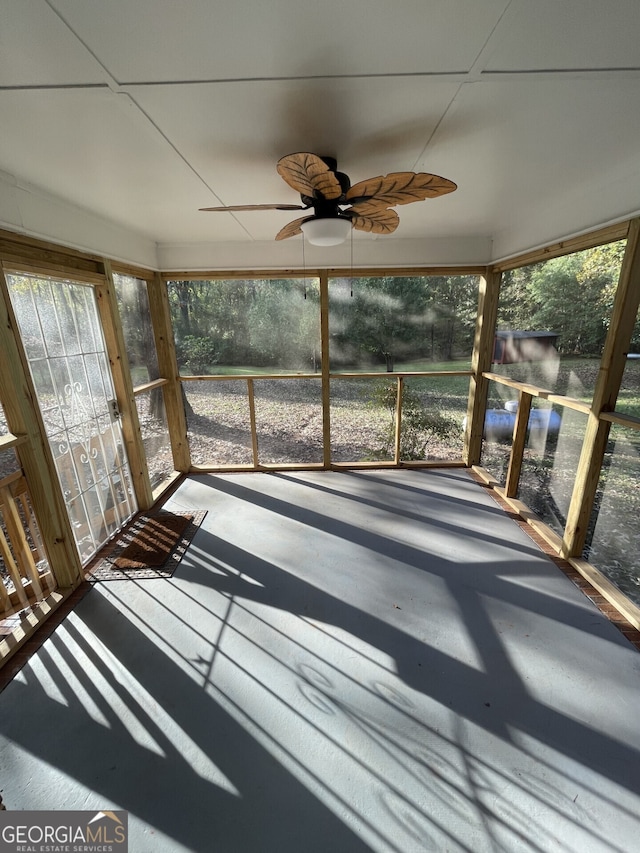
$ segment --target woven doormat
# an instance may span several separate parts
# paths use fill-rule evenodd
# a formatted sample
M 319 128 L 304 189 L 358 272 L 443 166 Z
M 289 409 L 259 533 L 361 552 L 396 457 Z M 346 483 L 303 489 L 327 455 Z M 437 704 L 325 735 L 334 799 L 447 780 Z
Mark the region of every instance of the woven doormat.
M 167 578 L 172 576 L 190 544 L 193 537 L 206 515 L 206 511 L 189 510 L 175 513 L 163 510 L 138 515 L 86 569 L 86 579 L 90 582 Z

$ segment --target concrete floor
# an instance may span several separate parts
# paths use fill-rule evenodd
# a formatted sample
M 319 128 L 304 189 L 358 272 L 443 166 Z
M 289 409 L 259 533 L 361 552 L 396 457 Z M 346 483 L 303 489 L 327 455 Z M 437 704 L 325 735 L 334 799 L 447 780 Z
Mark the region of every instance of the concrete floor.
M 640 655 L 463 470 L 196 476 L 185 482 L 170 501 L 171 508 L 207 508 L 209 513 L 173 579 L 98 583 L 0 696 L 0 789 L 9 809 L 128 809 L 132 853 L 192 850 L 215 853 L 494 851 L 633 851 L 640 845 Z

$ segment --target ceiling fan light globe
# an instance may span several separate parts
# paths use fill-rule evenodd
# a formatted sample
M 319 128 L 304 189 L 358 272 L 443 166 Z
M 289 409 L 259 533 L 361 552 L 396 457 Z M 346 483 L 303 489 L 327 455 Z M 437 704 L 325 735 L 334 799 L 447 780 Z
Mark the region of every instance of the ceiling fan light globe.
M 352 228 L 351 220 L 341 217 L 333 217 L 331 218 L 319 218 L 311 219 L 304 223 L 300 226 L 305 238 L 311 245 L 322 246 L 330 246 L 337 245 L 344 242 L 348 237 Z

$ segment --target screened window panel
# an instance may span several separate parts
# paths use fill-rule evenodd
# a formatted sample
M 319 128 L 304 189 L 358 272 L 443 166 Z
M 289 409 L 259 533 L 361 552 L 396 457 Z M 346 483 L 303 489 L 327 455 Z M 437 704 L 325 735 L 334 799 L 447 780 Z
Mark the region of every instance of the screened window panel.
M 443 377 L 406 378 L 403 382 L 404 389 L 403 394 L 400 443 L 400 461 L 450 461 L 462 459 L 464 430 L 463 426 L 466 415 L 469 384 L 469 377 Z
M 589 528 L 589 536 L 583 556 L 599 569 L 626 595 L 636 604 L 640 606 L 640 566 L 637 559 L 640 549 L 640 529 L 638 523 L 640 516 L 640 432 L 613 424 L 610 434 L 606 455 L 601 473 L 597 497 Z
M 504 406 L 511 401 L 517 401 L 517 394 L 514 390 L 494 381 L 489 381 L 488 385 L 487 406 L 481 452 L 481 465 L 504 487 L 506 480 L 511 450 L 514 419 Z
M 498 310 L 498 332 L 495 343 L 493 371 L 568 396 L 588 401 L 592 399 L 599 368 L 599 363 L 609 324 L 626 242 L 622 240 L 613 243 L 545 261 L 507 272 L 503 275 Z
M 192 464 L 205 466 L 250 465 L 253 461 L 247 381 L 233 379 L 220 381 L 200 381 L 184 382 L 183 387 L 187 404 L 187 415 L 188 437 Z
M 323 461 L 322 419 L 322 389 L 319 379 L 278 379 L 254 381 L 254 392 L 258 445 L 258 459 L 261 464 L 290 463 L 319 463 Z
M 543 401 L 534 400 L 529 421 L 530 426 L 522 466 L 518 493 L 518 497 L 558 534 L 563 536 L 587 422 L 587 415 L 570 409 L 554 407 Z
M 640 309 L 637 316 L 624 370 L 622 382 L 616 405 L 616 411 L 625 414 L 640 418 Z
M 137 394 L 135 398 L 149 473 L 150 482 L 152 489 L 156 489 L 173 474 L 174 468 L 171 446 L 164 402 L 163 389 L 159 387 L 146 392 Z
M 477 276 L 378 276 L 370 277 L 333 278 L 329 280 L 329 322 L 331 367 L 334 371 L 357 372 L 378 372 L 436 370 L 441 367 L 467 369 L 470 364 L 476 322 L 479 280 Z
M 387 396 L 393 393 L 394 381 L 389 379 L 349 378 L 331 378 L 330 390 L 331 459 L 335 462 L 393 461 L 394 455 L 393 447 L 389 448 L 388 437 L 391 419 L 390 407 L 387 403 Z
M 130 370 L 134 387 L 160 378 L 155 341 L 152 324 L 146 281 L 129 275 L 114 274 L 115 289 Z
M 4 410 L 0 403 L 0 436 L 9 434 L 8 426 Z
M 187 281 L 168 281 L 168 289 L 179 367 L 182 375 L 210 375 L 236 373 L 316 372 L 320 370 L 320 311 L 319 284 L 317 279 L 288 278 L 284 279 L 250 279 Z

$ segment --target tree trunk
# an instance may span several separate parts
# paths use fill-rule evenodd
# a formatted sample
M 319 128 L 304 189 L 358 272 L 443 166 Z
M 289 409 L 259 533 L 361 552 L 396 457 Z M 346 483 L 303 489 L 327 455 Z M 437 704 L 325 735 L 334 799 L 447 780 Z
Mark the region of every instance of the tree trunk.
M 181 393 L 183 403 L 185 412 L 185 416 L 188 422 L 195 417 L 195 413 L 193 409 L 188 400 L 185 392 L 183 383 L 180 383 Z

